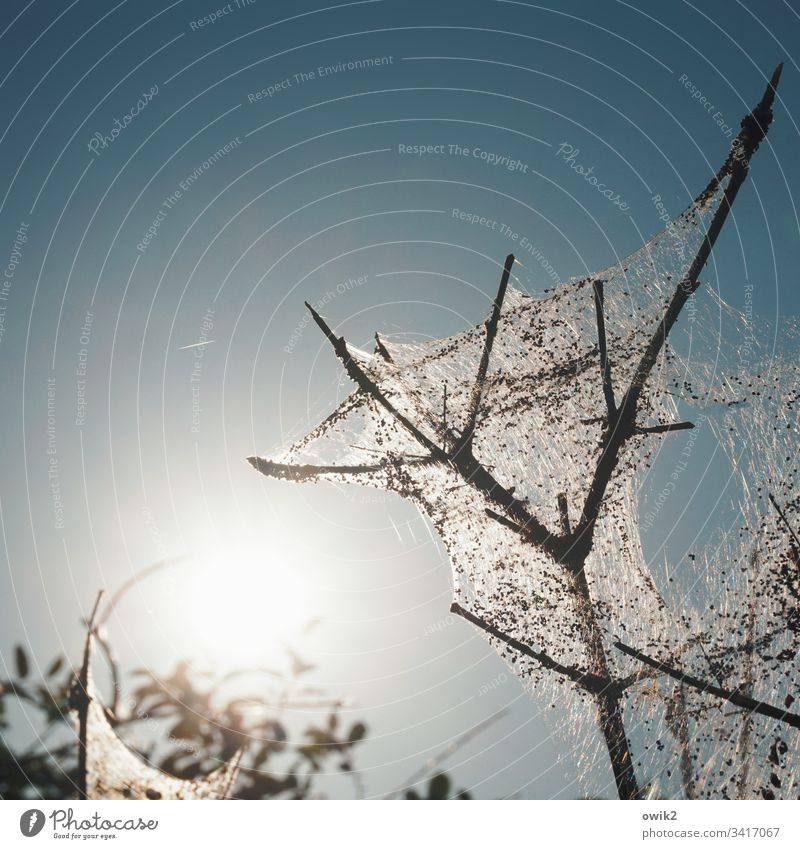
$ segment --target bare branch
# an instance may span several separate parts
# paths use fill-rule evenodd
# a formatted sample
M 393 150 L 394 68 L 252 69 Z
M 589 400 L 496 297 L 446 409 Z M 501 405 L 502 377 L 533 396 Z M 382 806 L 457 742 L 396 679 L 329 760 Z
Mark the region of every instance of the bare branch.
M 691 422 L 680 422 L 648 427 L 635 427 L 633 432 L 637 435 L 659 434 L 685 430 L 694 429 L 695 425 Z
M 261 457 L 252 456 L 247 458 L 251 465 L 264 475 L 279 479 L 295 481 L 309 481 L 326 474 L 356 475 L 377 473 L 391 467 L 397 468 L 413 465 L 429 465 L 435 462 L 433 458 L 391 459 L 375 464 L 349 465 L 282 464 L 273 462 Z
M 604 310 L 604 280 L 595 280 L 593 286 L 598 332 L 598 342 L 603 393 L 605 398 L 609 423 L 615 419 L 617 411 L 612 382 L 610 361 L 608 357 Z
M 537 528 L 530 524 L 534 520 L 530 517 L 526 520 L 524 516 L 518 521 L 509 518 L 486 507 L 485 514 L 490 518 L 535 544 L 540 546 L 555 559 L 559 560 L 563 538 L 552 536 L 544 529 L 548 536 L 542 543 L 538 542 Z
M 683 280 L 679 283 L 663 316 L 645 349 L 635 370 L 629 386 L 619 406 L 615 427 L 611 428 L 584 503 L 582 514 L 575 535 L 580 544 L 575 547 L 573 557 L 585 559 L 591 549 L 594 527 L 610 480 L 617 465 L 622 444 L 635 432 L 635 424 L 640 397 L 670 332 L 689 298 L 699 286 L 699 276 L 707 262 L 711 251 L 731 209 L 740 188 L 747 176 L 751 157 L 765 136 L 772 119 L 772 105 L 783 65 L 779 65 L 758 105 L 741 122 L 741 129 L 724 164 L 695 203 L 709 196 L 729 178 L 719 205 L 714 214 L 704 238 Z
M 336 336 L 324 320 L 307 301 L 306 306 L 317 324 L 331 343 L 335 352 L 342 363 L 348 375 L 359 387 L 363 391 L 369 394 L 382 406 L 437 460 L 444 463 L 448 459 L 446 453 L 423 433 L 406 417 L 395 408 L 376 384 L 364 371 L 351 355 L 344 338 Z
M 111 704 L 109 710 L 114 723 L 111 724 L 116 724 L 118 717 L 119 699 L 121 688 L 118 659 L 109 641 L 97 631 L 95 631 L 95 638 L 99 647 L 106 659 L 109 669 L 111 677 Z
M 751 698 L 738 691 L 728 690 L 683 672 L 672 667 L 620 642 L 616 642 L 615 647 L 624 653 L 648 665 L 693 688 L 729 702 L 748 711 L 775 719 L 796 728 L 800 728 L 800 716 Z
M 641 669 L 618 681 L 618 687 L 621 692 L 623 692 L 635 685 L 644 681 L 652 680 L 658 677 L 658 672 L 648 669 Z
M 622 405 L 625 409 L 632 403 L 635 408 L 644 386 L 654 366 L 668 335 L 687 300 L 699 285 L 699 277 L 731 209 L 736 196 L 747 175 L 749 168 L 749 160 L 765 136 L 772 119 L 772 105 L 782 69 L 782 64 L 777 67 L 761 101 L 741 122 L 742 129 L 734 141 L 728 158 L 718 173 L 701 196 L 710 194 L 729 176 L 730 181 L 710 224 L 706 235 L 685 276 L 678 286 L 663 318 L 643 354 Z
M 474 385 L 465 427 L 462 436 L 462 445 L 469 452 L 471 448 L 477 418 L 480 408 L 485 380 L 496 335 L 503 302 L 506 292 L 510 274 L 515 258 L 513 254 L 509 254 L 506 258 L 499 288 L 493 304 L 492 312 L 485 325 L 486 329 L 486 334 L 483 351 Z
M 609 681 L 589 672 L 575 667 L 562 665 L 544 653 L 535 651 L 514 638 L 506 634 L 464 608 L 456 602 L 452 602 L 450 609 L 451 612 L 462 617 L 492 636 L 500 640 L 518 652 L 539 662 L 543 667 L 566 677 L 582 688 L 593 693 L 600 693 L 612 686 Z
M 521 535 L 525 536 L 526 529 L 515 522 L 502 515 L 497 513 L 489 508 L 485 508 L 485 512 L 488 517 L 493 519 L 505 527 Z
M 482 493 L 508 511 L 511 515 L 524 529 L 523 533 L 533 543 L 552 553 L 555 549 L 556 538 L 534 517 L 529 514 L 519 499 L 497 481 L 484 465 L 474 458 L 471 452 L 460 445 L 452 454 L 447 452 L 422 433 L 417 426 L 395 408 L 372 378 L 367 375 L 350 353 L 344 338 L 336 336 L 324 320 L 307 302 L 306 305 L 315 321 L 329 340 L 349 376 L 362 391 L 370 395 L 394 417 L 429 453 L 432 461 L 446 464 Z
M 376 346 L 376 350 L 386 362 L 393 362 L 392 358 L 385 346 L 381 340 L 377 331 L 374 335 Z
M 89 675 L 92 640 L 95 633 L 97 615 L 103 595 L 102 589 L 97 595 L 91 614 L 87 622 L 87 626 L 81 670 L 72 690 L 71 701 L 77 707 L 79 728 L 78 741 L 78 798 L 86 800 L 87 795 L 88 714 L 90 699 L 90 686 Z

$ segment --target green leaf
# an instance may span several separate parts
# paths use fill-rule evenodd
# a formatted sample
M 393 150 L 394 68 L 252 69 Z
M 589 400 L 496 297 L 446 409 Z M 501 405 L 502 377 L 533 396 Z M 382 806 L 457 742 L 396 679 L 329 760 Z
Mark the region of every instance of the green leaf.
M 15 658 L 17 673 L 21 678 L 26 678 L 29 672 L 29 665 L 27 656 L 22 646 L 15 646 Z

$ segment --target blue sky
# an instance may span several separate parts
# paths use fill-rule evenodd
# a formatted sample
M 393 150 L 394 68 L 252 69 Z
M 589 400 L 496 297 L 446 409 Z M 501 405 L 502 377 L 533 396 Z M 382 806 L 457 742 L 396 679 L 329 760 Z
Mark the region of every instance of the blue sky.
M 448 763 L 456 780 L 479 796 L 568 797 L 578 792 L 551 736 L 556 717 L 545 718 L 481 638 L 447 615 L 452 584 L 444 551 L 411 505 L 367 491 L 293 486 L 257 477 L 243 458 L 268 453 L 313 422 L 349 390 L 328 347 L 304 314 L 303 301 L 323 301 L 329 321 L 356 344 L 366 345 L 375 329 L 395 338 L 442 336 L 478 322 L 488 309 L 505 255 L 515 249 L 523 263 L 519 282 L 531 293 L 622 258 L 684 208 L 723 160 L 741 117 L 757 102 L 776 63 L 786 62 L 773 126 L 704 278 L 740 309 L 752 284 L 754 312 L 767 319 L 799 311 L 800 230 L 792 190 L 798 183 L 797 137 L 800 114 L 800 12 L 796 3 L 559 3 L 475 2 L 233 3 L 215 22 L 198 23 L 219 8 L 203 2 L 4 3 L 0 69 L 4 107 L 0 144 L 0 226 L 4 268 L 12 267 L 0 339 L 4 404 L 0 650 L 24 640 L 42 665 L 59 649 L 78 655 L 81 619 L 99 587 L 115 588 L 133 572 L 162 556 L 189 554 L 186 564 L 128 596 L 110 631 L 125 667 L 146 665 L 164 671 L 190 653 L 211 668 L 269 661 L 280 640 L 295 641 L 319 662 L 316 679 L 347 695 L 372 731 L 361 757 L 368 794 L 385 794 L 458 735 L 505 706 L 509 713 Z M 613 204 L 565 162 L 566 148 L 620 198 Z M 196 624 L 221 598 L 226 611 L 211 628 Z M 318 614 L 325 620 L 313 635 L 299 638 L 302 622 Z

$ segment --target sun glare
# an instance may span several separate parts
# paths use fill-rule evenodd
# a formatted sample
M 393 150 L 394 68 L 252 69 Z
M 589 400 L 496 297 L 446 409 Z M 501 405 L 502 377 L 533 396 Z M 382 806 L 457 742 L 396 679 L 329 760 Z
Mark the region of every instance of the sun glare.
M 196 652 L 209 659 L 215 659 L 227 664 L 264 662 L 282 652 L 282 645 L 292 645 L 312 618 L 319 613 L 306 575 L 305 562 L 273 540 L 261 541 L 256 544 L 215 549 L 192 559 L 190 583 L 185 611 Z

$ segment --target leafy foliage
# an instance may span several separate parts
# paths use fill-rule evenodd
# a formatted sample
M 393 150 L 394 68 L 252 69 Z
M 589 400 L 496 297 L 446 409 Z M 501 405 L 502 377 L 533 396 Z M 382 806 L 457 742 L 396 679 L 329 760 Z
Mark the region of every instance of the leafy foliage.
M 268 692 L 249 696 L 229 695 L 232 680 L 253 672 L 237 671 L 216 679 L 198 672 L 182 661 L 165 678 L 143 669 L 134 672 L 131 691 L 119 693 L 117 714 L 105 711 L 109 725 L 127 741 L 147 739 L 134 749 L 139 758 L 180 779 L 197 779 L 231 758 L 239 749 L 246 748 L 235 796 L 248 799 L 303 798 L 322 794 L 318 778 L 332 768 L 348 775 L 360 789 L 355 762 L 356 746 L 368 736 L 364 722 L 344 723 L 341 699 L 318 698 L 320 690 L 304 685 L 300 679 L 313 665 L 299 662 L 295 654 L 288 656 L 286 672 L 265 671 Z M 78 767 L 70 700 L 76 675 L 61 655 L 47 666 L 40 683 L 33 682 L 26 649 L 19 645 L 14 649 L 16 679 L 0 682 L 0 798 L 73 798 L 78 784 Z M 9 698 L 19 700 L 38 714 L 43 728 L 34 744 L 25 750 L 13 750 L 7 742 Z M 286 713 L 298 705 L 323 714 L 323 721 L 292 734 Z

